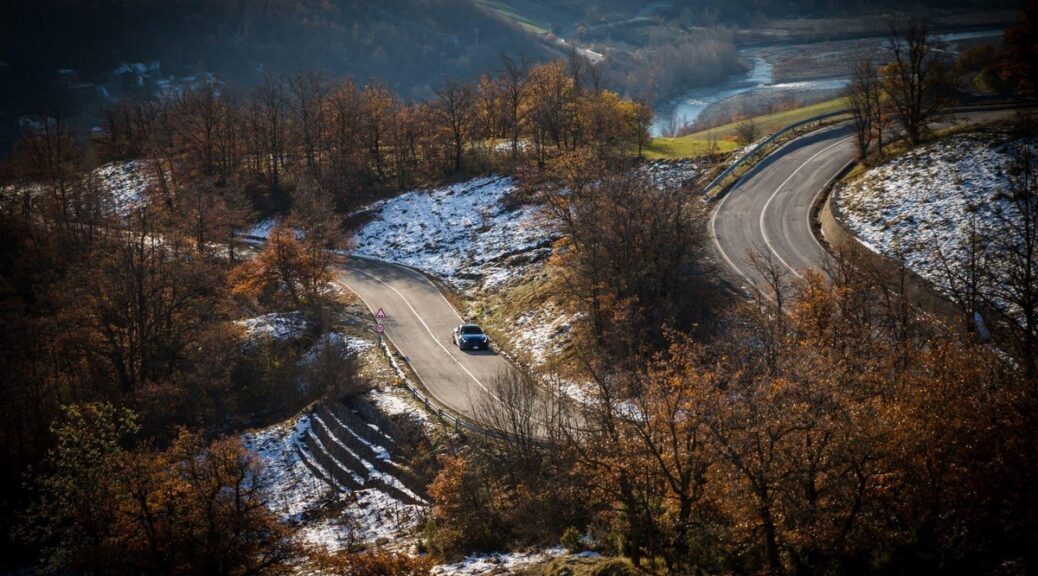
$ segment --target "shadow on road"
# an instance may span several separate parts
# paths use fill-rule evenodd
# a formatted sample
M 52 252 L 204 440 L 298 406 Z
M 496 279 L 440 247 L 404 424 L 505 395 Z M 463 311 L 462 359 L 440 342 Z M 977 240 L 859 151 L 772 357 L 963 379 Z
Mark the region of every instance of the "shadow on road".
M 492 349 L 490 350 L 460 350 L 468 355 L 475 356 L 495 356 L 499 355 Z

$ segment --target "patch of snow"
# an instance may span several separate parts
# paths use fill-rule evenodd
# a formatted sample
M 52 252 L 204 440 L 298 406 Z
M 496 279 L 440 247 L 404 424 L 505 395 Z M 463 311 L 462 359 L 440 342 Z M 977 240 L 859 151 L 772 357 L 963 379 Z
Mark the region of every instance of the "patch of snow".
M 1038 153 L 1038 138 L 1014 139 L 1007 131 L 994 132 L 961 134 L 919 147 L 883 165 L 867 171 L 861 178 L 842 189 L 838 195 L 838 204 L 847 225 L 862 243 L 875 252 L 894 258 L 902 257 L 907 266 L 943 291 L 950 292 L 949 269 L 952 277 L 962 277 L 968 262 L 971 228 L 975 222 L 979 238 L 987 247 L 982 250 L 994 269 L 993 286 L 1001 285 L 1008 272 L 996 253 L 990 251 L 990 242 L 1004 233 L 1005 222 L 1019 217 L 1018 207 L 1007 195 L 1014 155 L 1023 148 Z M 1012 313 L 1011 305 L 995 297 L 995 306 Z
M 576 554 L 575 556 L 579 558 L 585 558 L 592 559 L 601 557 L 600 553 L 593 551 L 583 551 Z M 583 536 L 581 540 L 583 542 L 585 538 Z
M 402 417 L 411 419 L 427 430 L 431 430 L 435 425 L 426 412 L 423 406 L 408 393 L 400 389 L 384 389 L 376 388 L 368 392 L 367 397 L 382 413 L 388 416 Z
M 404 388 L 396 388 L 384 389 L 376 388 L 368 392 L 368 397 L 377 408 L 384 414 L 388 416 L 405 416 L 414 420 L 429 432 L 436 426 L 430 418 L 423 405 Z M 392 368 L 399 378 L 404 381 L 406 385 L 413 388 L 413 384 L 390 350 L 387 344 L 382 342 L 382 351 L 389 358 Z
M 100 167 L 94 170 L 91 175 L 106 193 L 109 206 L 113 213 L 125 217 L 136 208 L 142 206 L 147 200 L 145 194 L 147 188 L 153 184 L 154 180 L 150 172 L 150 162 L 146 160 L 133 160 L 125 162 L 113 162 Z
M 704 169 L 698 161 L 690 159 L 680 160 L 657 160 L 646 162 L 639 166 L 638 173 L 649 178 L 655 186 L 663 188 L 675 188 L 696 182 L 704 174 Z
M 330 332 L 322 335 L 307 351 L 300 360 L 300 363 L 305 366 L 313 364 L 324 350 L 330 346 L 339 349 L 343 354 L 348 356 L 362 353 L 372 347 L 374 343 L 367 339 L 351 336 L 345 336 L 337 332 Z
M 568 380 L 560 380 L 559 385 L 562 393 L 579 404 L 584 405 L 591 406 L 598 402 L 589 389 L 590 384 L 583 384 Z
M 141 62 L 131 63 L 123 62 L 113 70 L 111 76 L 114 78 L 119 78 L 125 75 L 134 77 L 138 86 L 143 86 L 145 80 L 154 75 L 158 74 L 161 66 L 159 61 L 153 61 L 146 64 Z
M 549 560 L 566 554 L 566 549 L 559 547 L 555 547 L 542 550 L 529 552 L 501 553 L 484 554 L 470 556 L 459 562 L 435 566 L 431 572 L 436 575 L 449 576 L 488 576 L 492 574 L 507 574 L 531 565 Z
M 525 262 L 542 259 L 550 253 L 550 245 L 555 236 L 533 206 L 508 210 L 502 200 L 516 189 L 516 181 L 507 177 L 486 177 L 436 189 L 409 192 L 371 207 L 378 215 L 355 233 L 355 254 L 411 266 L 430 272 L 459 289 L 470 289 L 481 285 L 495 287 L 520 273 L 524 265 L 511 262 L 516 257 Z
M 278 220 L 275 218 L 268 218 L 256 223 L 251 227 L 239 235 L 247 238 L 262 239 L 264 240 L 268 239 L 271 232 Z M 297 229 L 293 231 L 296 239 L 300 240 L 304 238 L 303 232 Z
M 491 149 L 497 153 L 510 153 L 512 149 L 512 144 L 511 140 L 504 140 L 494 143 Z M 521 139 L 517 143 L 517 147 L 520 152 L 526 152 L 531 146 L 530 141 Z
M 253 237 L 267 239 L 276 222 L 276 219 L 272 218 L 268 218 L 257 223 L 243 233 L 243 235 Z
M 310 427 L 309 417 L 304 416 L 292 424 L 284 423 L 242 436 L 243 445 L 249 450 L 257 455 L 263 465 L 261 481 L 269 487 L 273 500 L 273 507 L 289 520 L 298 521 L 302 519 L 304 513 L 326 502 L 334 496 L 334 491 L 325 483 L 314 476 L 306 466 L 296 448 Z
M 109 163 L 95 169 L 84 178 L 94 183 L 101 191 L 103 207 L 108 213 L 124 217 L 147 202 L 146 190 L 153 184 L 154 179 L 150 172 L 150 160 L 134 160 Z M 23 184 L 14 184 L 0 188 L 0 195 L 5 200 L 22 201 L 27 195 L 30 202 L 34 202 L 49 191 L 44 183 L 34 182 Z M 23 116 L 31 129 L 43 129 L 44 124 Z
M 416 501 L 425 503 L 424 499 L 410 490 L 399 480 L 393 476 L 379 471 L 374 464 L 352 450 L 333 434 L 332 438 L 336 445 L 361 463 L 364 468 L 364 474 L 367 479 L 376 478 L 411 497 Z M 364 440 L 354 432 L 347 427 L 353 437 L 372 449 L 380 460 L 391 461 L 389 453 L 384 447 L 374 445 Z M 312 418 L 330 431 L 331 429 L 316 413 Z M 332 418 L 341 425 L 347 426 L 336 417 L 332 413 Z M 364 478 L 354 477 L 361 485 L 366 482 Z M 315 438 L 315 442 L 320 444 L 321 440 Z M 335 459 L 334 454 L 329 453 L 330 457 Z
M 267 338 L 280 341 L 298 338 L 309 328 L 309 322 L 301 311 L 283 313 L 271 313 L 251 318 L 235 321 L 238 325 L 243 327 L 247 339 L 252 340 Z
M 542 307 L 527 311 L 517 318 L 510 334 L 512 343 L 518 351 L 528 356 L 531 363 L 535 366 L 543 366 L 553 355 L 558 354 L 569 340 L 573 323 L 579 319 L 579 314 L 568 313 L 554 303 L 549 301 Z

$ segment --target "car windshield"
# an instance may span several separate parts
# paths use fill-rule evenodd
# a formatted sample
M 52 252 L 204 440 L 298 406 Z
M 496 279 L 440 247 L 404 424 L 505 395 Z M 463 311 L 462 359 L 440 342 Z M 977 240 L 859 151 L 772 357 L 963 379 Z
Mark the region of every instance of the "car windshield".
M 465 325 L 461 327 L 460 332 L 461 334 L 470 335 L 477 335 L 484 334 L 480 327 L 473 325 Z

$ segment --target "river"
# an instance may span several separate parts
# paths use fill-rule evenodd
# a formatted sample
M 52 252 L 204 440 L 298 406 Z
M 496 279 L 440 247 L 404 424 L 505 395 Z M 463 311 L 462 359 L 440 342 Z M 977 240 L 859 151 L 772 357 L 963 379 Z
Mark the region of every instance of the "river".
M 655 137 L 673 133 L 677 128 L 694 123 L 707 107 L 743 94 L 768 90 L 781 91 L 811 92 L 840 90 L 848 84 L 849 77 L 841 76 L 790 82 L 775 83 L 774 68 L 765 58 L 747 50 L 739 51 L 751 64 L 751 69 L 743 76 L 712 86 L 693 89 L 677 99 L 661 107 L 650 128 L 651 135 Z M 999 29 L 945 34 L 936 35 L 938 40 L 947 44 L 1000 36 L 1003 31 Z M 956 51 L 954 45 L 950 51 Z

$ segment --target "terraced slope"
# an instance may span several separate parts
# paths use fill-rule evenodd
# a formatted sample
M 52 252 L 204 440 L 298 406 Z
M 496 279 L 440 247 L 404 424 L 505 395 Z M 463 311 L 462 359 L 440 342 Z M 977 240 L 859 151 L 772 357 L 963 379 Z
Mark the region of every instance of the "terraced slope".
M 392 458 L 404 440 L 402 433 L 394 424 L 363 401 L 354 400 L 348 403 L 328 403 L 317 406 L 304 417 L 306 426 L 295 447 L 304 463 L 315 475 L 334 489 L 344 491 L 378 490 L 403 503 L 419 505 L 427 504 L 423 487 L 407 467 Z

